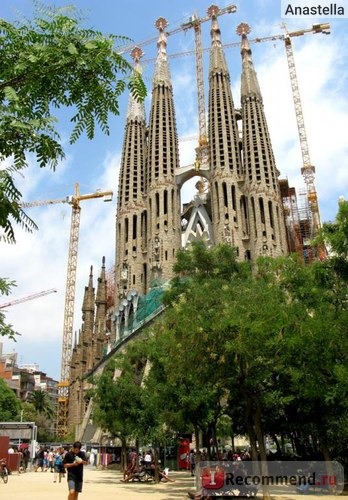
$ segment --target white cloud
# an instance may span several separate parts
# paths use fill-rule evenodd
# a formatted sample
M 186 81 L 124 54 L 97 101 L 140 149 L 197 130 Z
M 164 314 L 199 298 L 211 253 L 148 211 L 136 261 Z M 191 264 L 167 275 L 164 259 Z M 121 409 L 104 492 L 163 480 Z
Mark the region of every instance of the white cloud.
M 65 293 L 71 216 L 71 206 L 67 204 L 56 204 L 27 209 L 27 213 L 33 218 L 40 228 L 31 235 L 16 228 L 17 245 L 2 245 L 2 257 L 1 274 L 18 282 L 11 298 L 22 298 L 41 291 L 56 288 L 58 292 L 8 307 L 6 311 L 6 318 L 21 335 L 16 343 L 4 340 L 4 350 L 18 350 L 21 354 L 21 362 L 38 362 L 41 369 L 48 371 L 49 375 L 59 379 L 60 357 L 63 329 Z M 110 268 L 114 261 L 115 235 L 115 208 L 116 192 L 111 203 L 104 203 L 100 198 L 80 202 L 81 210 L 77 270 L 74 331 L 81 327 L 81 310 L 84 288 L 88 284 L 89 268 L 93 264 L 95 284 L 100 273 L 102 256 L 106 256 L 106 267 Z M 103 169 L 97 187 L 107 191 L 117 185 L 119 155 L 108 154 L 103 163 Z M 30 183 L 25 179 L 25 192 L 28 196 L 46 173 L 33 169 L 30 173 Z M 2 297 L 1 303 L 7 302 L 11 299 Z

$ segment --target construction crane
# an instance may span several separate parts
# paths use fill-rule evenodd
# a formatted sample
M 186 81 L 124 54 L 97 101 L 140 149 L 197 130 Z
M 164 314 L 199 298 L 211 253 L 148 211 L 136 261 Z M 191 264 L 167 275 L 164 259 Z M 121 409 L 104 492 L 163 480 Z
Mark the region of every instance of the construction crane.
M 52 293 L 56 293 L 58 291 L 55 289 L 50 289 L 48 290 L 42 291 L 17 299 L 1 304 L 0 305 L 0 309 L 1 309 L 21 303 L 41 297 Z
M 79 231 L 81 210 L 80 202 L 83 201 L 96 198 L 104 198 L 104 201 L 112 201 L 113 191 L 97 191 L 93 193 L 81 195 L 78 182 L 76 183 L 74 195 L 67 200 L 72 206 L 72 213 L 70 235 L 65 299 L 63 332 L 61 366 L 61 378 L 58 387 L 58 400 L 57 423 L 56 431 L 58 436 L 62 437 L 66 435 L 68 431 L 68 408 L 70 377 L 70 366 L 72 347 L 73 325 L 76 279 Z
M 70 365 L 72 348 L 73 326 L 75 295 L 79 232 L 81 211 L 80 202 L 96 198 L 102 198 L 106 201 L 112 201 L 113 191 L 98 191 L 88 194 L 80 194 L 79 183 L 75 183 L 75 189 L 74 194 L 63 199 L 35 201 L 21 204 L 23 208 L 61 203 L 67 203 L 72 206 L 72 210 L 69 245 L 65 299 L 61 363 L 61 374 L 60 381 L 58 385 L 58 395 L 57 426 L 56 431 L 58 436 L 62 437 L 66 435 L 68 430 L 68 410 L 70 375 Z
M 289 70 L 292 93 L 295 109 L 296 119 L 299 137 L 303 164 L 301 170 L 304 180 L 306 186 L 308 203 L 311 211 L 312 217 L 311 237 L 316 236 L 321 226 L 319 208 L 314 180 L 315 178 L 315 168 L 312 164 L 310 158 L 306 132 L 299 89 L 295 64 L 292 42 L 291 38 L 303 35 L 307 33 L 317 33 L 330 34 L 330 26 L 328 23 L 314 24 L 311 28 L 290 32 L 287 31 L 285 24 L 282 25 L 286 32 L 284 39 L 287 58 Z
M 195 166 L 197 170 L 209 168 L 209 152 L 206 121 L 205 100 L 204 83 L 203 60 L 203 52 L 201 26 L 204 22 L 228 13 L 235 13 L 237 9 L 236 5 L 232 4 L 220 9 L 217 5 L 211 5 L 208 9 L 206 17 L 199 18 L 196 14 L 192 15 L 188 21 L 181 25 L 182 30 L 194 29 L 195 48 L 196 78 L 198 105 L 198 117 L 199 131 L 198 146 L 196 149 L 196 157 Z

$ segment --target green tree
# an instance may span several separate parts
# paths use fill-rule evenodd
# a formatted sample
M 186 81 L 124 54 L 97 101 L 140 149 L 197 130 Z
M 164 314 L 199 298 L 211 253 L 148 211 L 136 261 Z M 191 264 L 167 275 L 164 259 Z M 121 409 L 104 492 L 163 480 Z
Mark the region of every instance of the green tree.
M 15 394 L 12 389 L 10 389 L 4 380 L 0 377 L 0 421 L 8 421 L 6 422 L 17 420 L 21 409 L 21 405 L 20 401 Z
M 231 249 L 223 245 L 210 250 L 201 245 L 193 245 L 189 251 L 179 252 L 175 270 L 177 275 L 165 297 L 168 307 L 162 321 L 153 325 L 154 358 L 152 374 L 159 381 L 159 374 L 167 386 L 168 394 L 174 394 L 180 408 L 196 406 L 196 414 L 203 415 L 213 429 L 216 424 L 216 419 L 226 413 L 232 418 L 232 425 L 237 425 L 247 433 L 255 451 L 257 441 L 261 459 L 266 461 L 266 451 L 263 445 L 265 433 L 273 433 L 281 418 L 287 421 L 286 431 L 289 435 L 295 431 L 303 441 L 318 440 L 326 459 L 332 441 L 335 418 L 344 423 L 347 418 L 347 341 L 344 328 L 347 323 L 347 285 L 326 261 L 306 266 L 292 257 L 276 259 L 261 259 L 251 266 L 235 262 Z M 170 396 L 162 399 L 164 408 L 174 411 Z M 203 413 L 197 397 L 201 394 L 207 406 Z M 219 415 L 213 414 L 218 407 Z M 301 424 L 303 432 L 298 434 Z
M 348 280 L 348 201 L 342 198 L 339 201 L 337 214 L 334 222 L 330 222 L 324 223 L 315 242 L 320 245 L 326 245 L 328 248 L 330 257 L 329 262 L 336 272 L 339 273 L 342 278 Z
M 47 392 L 40 389 L 41 390 L 35 390 L 33 393 L 32 403 L 37 413 L 42 415 L 46 418 L 51 419 L 54 415 L 54 407 L 52 401 Z
M 123 36 L 104 35 L 98 31 L 81 28 L 79 16 L 73 7 L 57 9 L 46 7 L 35 13 L 33 21 L 12 24 L 0 18 L 0 161 L 6 160 L 10 165 L 0 172 L 0 225 L 4 230 L 4 240 L 15 242 L 12 220 L 30 230 L 36 227 L 20 207 L 21 194 L 15 186 L 14 174 L 28 165 L 28 154 L 35 155 L 39 167 L 49 166 L 54 169 L 65 155 L 56 126 L 57 120 L 53 113 L 54 109 L 65 108 L 72 112 L 71 121 L 73 127 L 69 141 L 74 144 L 84 131 L 89 139 L 93 139 L 96 125 L 105 133 L 109 134 L 108 118 L 110 113 L 117 115 L 119 111 L 118 100 L 127 87 L 136 99 L 143 99 L 147 93 L 141 77 L 119 53 L 116 46 L 130 41 Z
M 254 263 L 238 263 L 233 249 L 224 244 L 208 249 L 202 244 L 195 243 L 189 249 L 179 252 L 174 270 L 176 274 L 164 296 L 167 307 L 162 316 L 150 326 L 141 341 L 146 348 L 133 351 L 150 361 L 139 397 L 142 402 L 147 394 L 150 410 L 156 414 L 155 426 L 166 427 L 170 432 L 191 430 L 209 432 L 214 439 L 220 422 L 230 418 L 232 431 L 249 435 L 254 460 L 259 456 L 265 465 L 267 457 L 264 442 L 264 436 L 278 434 L 295 441 L 296 449 L 304 457 L 319 451 L 328 461 L 334 450 L 337 457 L 346 443 L 348 387 L 347 282 L 327 261 L 306 265 L 294 256 L 279 258 L 262 258 Z M 145 415 L 144 404 L 139 404 L 140 416 Z M 264 490 L 264 498 L 269 498 L 269 493 Z M 319 443 L 315 448 L 309 443 Z M 261 473 L 268 474 L 265 467 Z
M 343 198 L 339 200 L 338 208 L 338 212 L 335 219 L 335 222 L 330 222 L 324 223 L 321 233 L 324 241 L 328 243 L 337 256 L 344 258 L 348 258 L 348 201 Z
M 5 320 L 5 315 L 0 309 L 0 337 L 4 337 L 4 336 L 8 337 L 13 340 L 16 340 L 15 336 L 18 334 L 13 330 L 12 325 L 6 323 Z M 15 286 L 14 282 L 6 279 L 0 278 L 0 296 L 8 296 L 10 292 L 12 287 Z
M 92 391 L 92 395 L 94 403 L 93 420 L 104 430 L 108 431 L 113 438 L 117 438 L 121 441 L 122 447 L 122 465 L 126 465 L 126 451 L 129 440 L 137 437 L 137 424 L 142 410 L 141 395 L 141 381 L 144 367 L 142 358 L 137 354 L 133 355 L 128 349 L 128 356 L 119 355 L 108 363 L 103 372 L 94 382 L 94 388 Z
M 304 452 L 319 451 L 324 454 L 325 460 L 330 460 L 330 455 L 338 453 L 342 446 L 346 446 L 346 424 L 348 416 L 347 396 L 348 392 L 348 341 L 346 333 L 346 327 L 348 319 L 347 298 L 347 281 L 334 269 L 329 260 L 308 266 L 288 265 L 282 276 L 283 283 L 292 297 L 293 315 L 297 317 L 298 325 L 293 330 L 289 330 L 282 340 L 283 344 L 282 356 L 284 360 L 283 380 L 286 380 L 286 389 L 294 396 L 288 412 L 288 423 L 298 441 L 300 451 Z M 320 444 L 318 451 L 307 444 L 311 442 Z
M 25 422 L 34 422 L 36 421 L 37 413 L 33 404 L 34 403 L 28 402 L 23 402 L 22 405 L 22 412 L 23 410 L 22 419 Z

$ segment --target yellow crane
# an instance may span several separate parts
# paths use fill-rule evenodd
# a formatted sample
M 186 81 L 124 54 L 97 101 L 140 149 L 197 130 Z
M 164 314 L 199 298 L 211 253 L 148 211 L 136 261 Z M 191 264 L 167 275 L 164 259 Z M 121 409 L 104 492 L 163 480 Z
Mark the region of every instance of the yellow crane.
M 236 5 L 230 4 L 223 8 L 213 5 L 210 6 L 207 11 L 207 15 L 201 18 L 196 14 L 192 15 L 187 22 L 183 23 L 175 32 L 181 29 L 182 30 L 194 29 L 196 74 L 197 95 L 198 103 L 198 119 L 199 131 L 198 146 L 196 149 L 196 160 L 195 164 L 197 170 L 207 168 L 209 168 L 209 152 L 206 121 L 205 99 L 204 82 L 202 36 L 201 29 L 201 25 L 214 17 L 218 17 L 230 13 L 235 13 L 237 9 Z
M 38 298 L 52 293 L 56 293 L 58 291 L 55 289 L 51 289 L 43 291 L 34 293 L 24 297 L 16 299 L 14 299 L 8 302 L 0 304 L 0 309 L 1 309 L 18 304 L 24 302 Z
M 330 34 L 330 24 L 326 23 L 321 24 L 314 24 L 311 28 L 288 32 L 284 23 L 283 26 L 286 32 L 284 39 L 289 71 L 297 125 L 300 144 L 302 157 L 302 166 L 301 170 L 306 186 L 308 203 L 311 211 L 312 217 L 311 237 L 315 237 L 321 227 L 319 207 L 316 190 L 314 181 L 315 177 L 315 168 L 311 163 L 303 113 L 299 88 L 291 38 L 301 36 L 307 33 L 317 33 Z
M 75 183 L 75 189 L 74 194 L 63 199 L 35 201 L 21 204 L 23 208 L 61 203 L 69 203 L 72 207 L 67 272 L 65 298 L 61 361 L 61 372 L 60 381 L 58 385 L 58 402 L 56 430 L 58 436 L 62 437 L 68 433 L 68 408 L 69 396 L 70 374 L 70 364 L 72 349 L 73 325 L 75 296 L 77 264 L 79 232 L 81 211 L 80 202 L 96 198 L 102 198 L 106 201 L 112 201 L 113 191 L 98 191 L 88 194 L 80 194 L 79 183 Z

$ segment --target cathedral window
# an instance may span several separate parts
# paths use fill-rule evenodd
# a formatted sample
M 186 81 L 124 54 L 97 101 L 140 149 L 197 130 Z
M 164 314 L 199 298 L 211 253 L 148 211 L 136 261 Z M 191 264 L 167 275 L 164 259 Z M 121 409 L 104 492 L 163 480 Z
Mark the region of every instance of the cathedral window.
M 163 213 L 166 214 L 168 213 L 168 192 L 166 191 L 164 191 L 164 200 Z
M 259 205 L 260 213 L 261 223 L 265 224 L 265 219 L 264 204 L 263 200 L 260 196 L 259 201 Z
M 270 224 L 273 229 L 274 229 L 274 221 L 273 210 L 272 201 L 268 201 L 269 212 Z
M 137 215 L 133 215 L 133 240 L 137 238 Z
M 253 214 L 254 229 L 255 237 L 257 237 L 257 229 L 256 218 L 255 201 L 253 197 L 251 199 L 252 214 Z
M 235 185 L 232 185 L 232 206 L 233 210 L 236 210 L 236 190 Z
M 156 209 L 156 217 L 159 217 L 160 213 L 160 202 L 159 193 L 156 193 L 155 197 Z
M 125 235 L 124 233 L 125 239 L 126 244 L 128 242 L 129 222 L 128 218 L 126 218 L 125 221 Z
M 228 206 L 228 202 L 227 189 L 226 182 L 223 182 L 222 187 L 223 189 L 223 193 L 224 205 L 227 209 Z

